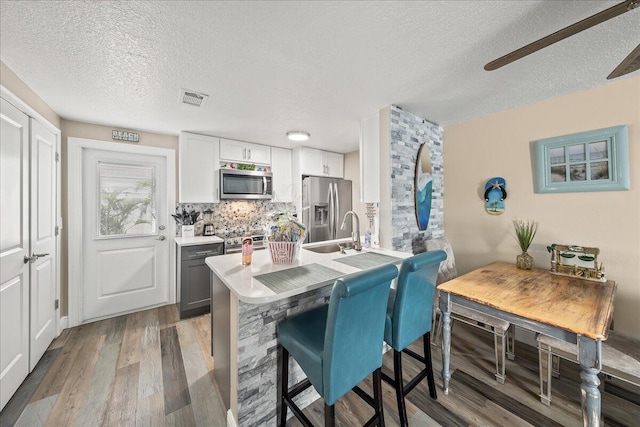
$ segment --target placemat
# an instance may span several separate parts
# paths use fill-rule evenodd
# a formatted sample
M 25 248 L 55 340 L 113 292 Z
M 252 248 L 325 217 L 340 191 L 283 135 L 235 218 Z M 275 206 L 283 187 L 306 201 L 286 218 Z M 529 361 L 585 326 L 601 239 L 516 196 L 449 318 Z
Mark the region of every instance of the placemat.
M 270 289 L 276 293 L 281 293 L 301 287 L 306 286 L 339 278 L 345 274 L 336 270 L 314 263 L 311 264 L 254 276 L 254 279 L 258 280 Z
M 340 262 L 347 265 L 364 270 L 365 269 L 376 267 L 385 264 L 395 263 L 403 260 L 399 258 L 372 252 L 367 252 L 369 253 L 358 254 L 340 258 L 333 259 L 333 261 Z

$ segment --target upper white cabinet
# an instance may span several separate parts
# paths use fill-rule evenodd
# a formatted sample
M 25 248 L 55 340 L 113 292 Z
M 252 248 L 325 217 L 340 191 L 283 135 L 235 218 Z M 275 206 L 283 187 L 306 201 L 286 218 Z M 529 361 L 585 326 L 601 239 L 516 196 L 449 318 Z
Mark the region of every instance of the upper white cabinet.
M 292 150 L 275 147 L 271 147 L 272 176 L 273 180 L 273 193 L 272 202 L 292 202 L 293 198 L 292 193 Z
M 364 203 L 380 203 L 380 172 L 379 163 L 380 159 L 379 136 L 379 116 L 377 113 L 369 118 L 364 119 L 361 123 L 359 147 L 360 159 L 360 200 Z
M 219 178 L 218 174 L 220 158 L 220 138 L 183 132 L 179 135 L 179 203 L 219 203 Z
M 271 147 L 267 146 L 239 141 L 224 139 L 220 139 L 220 146 L 219 150 L 220 156 L 220 161 L 232 162 L 249 163 L 265 165 L 271 165 Z
M 333 177 L 340 178 L 344 178 L 344 155 L 342 154 L 325 151 L 304 147 L 294 149 L 294 158 L 298 159 L 300 175 L 309 175 Z
M 323 152 L 323 166 L 326 167 L 326 175 L 330 177 L 343 178 L 344 176 L 344 155 L 342 154 L 330 152 Z

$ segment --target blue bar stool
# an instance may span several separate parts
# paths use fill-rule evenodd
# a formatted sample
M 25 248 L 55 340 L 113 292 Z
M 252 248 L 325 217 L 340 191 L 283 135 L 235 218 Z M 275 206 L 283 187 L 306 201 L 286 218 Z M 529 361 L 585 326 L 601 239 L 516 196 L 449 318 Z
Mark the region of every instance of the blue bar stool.
M 385 265 L 373 269 L 357 273 L 338 279 L 333 286 L 328 305 L 322 306 L 297 315 L 280 322 L 277 328 L 279 353 L 281 351 L 278 405 L 278 426 L 285 426 L 288 407 L 304 426 L 312 426 L 311 422 L 293 402 L 293 398 L 312 385 L 324 400 L 325 408 L 325 426 L 335 426 L 335 414 L 334 403 L 352 389 L 364 400 L 375 409 L 375 414 L 365 425 L 384 426 L 381 379 L 382 349 L 385 324 L 385 315 L 391 282 L 398 274 L 397 266 Z M 308 378 L 289 389 L 288 385 L 289 353 L 297 362 Z M 372 372 L 374 397 L 368 395 L 356 386 Z
M 408 425 L 405 402 L 404 398 L 421 380 L 427 377 L 431 399 L 437 399 L 431 356 L 430 333 L 432 328 L 433 308 L 434 297 L 436 293 L 436 281 L 440 264 L 447 256 L 445 251 L 438 250 L 424 253 L 405 259 L 402 263 L 398 277 L 396 289 L 392 289 L 390 293 L 386 319 L 384 340 L 393 348 L 394 358 L 394 379 L 382 372 L 382 378 L 395 387 L 396 391 L 400 425 L 404 427 Z M 425 368 L 414 378 L 405 385 L 402 374 L 402 351 L 424 364 Z M 423 336 L 424 358 L 406 347 Z

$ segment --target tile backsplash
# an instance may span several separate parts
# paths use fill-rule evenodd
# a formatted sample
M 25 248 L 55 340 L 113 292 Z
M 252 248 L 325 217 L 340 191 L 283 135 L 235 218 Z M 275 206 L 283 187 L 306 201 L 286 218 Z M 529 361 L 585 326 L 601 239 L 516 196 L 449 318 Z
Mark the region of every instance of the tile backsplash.
M 252 235 L 259 235 L 265 233 L 267 224 L 270 223 L 270 218 L 273 213 L 280 212 L 290 212 L 292 215 L 295 211 L 295 206 L 290 203 L 274 203 L 266 201 L 226 201 L 218 203 L 176 203 L 176 212 L 181 212 L 184 207 L 189 213 L 192 209 L 200 212 L 199 218 L 195 225 L 195 236 L 203 234 L 204 219 L 203 212 L 207 210 L 211 210 L 215 229 L 215 235 L 224 238 L 231 238 L 240 237 L 245 234 L 245 229 L 248 225 Z M 180 227 L 177 227 L 177 235 L 181 235 Z

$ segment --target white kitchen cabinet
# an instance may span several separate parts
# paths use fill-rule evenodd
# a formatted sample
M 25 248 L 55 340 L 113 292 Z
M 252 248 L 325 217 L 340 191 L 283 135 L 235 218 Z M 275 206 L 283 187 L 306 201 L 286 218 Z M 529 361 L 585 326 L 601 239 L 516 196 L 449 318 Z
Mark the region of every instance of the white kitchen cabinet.
M 379 140 L 379 116 L 377 112 L 374 116 L 364 119 L 361 123 L 359 148 L 360 160 L 360 201 L 364 203 L 380 203 L 380 174 L 379 161 L 380 157 Z
M 306 175 L 323 176 L 340 178 L 344 178 L 344 158 L 343 154 L 335 153 L 304 147 L 294 149 L 294 157 L 298 160 L 300 167 L 300 175 Z
M 320 150 L 303 147 L 303 148 L 296 149 L 297 151 L 300 168 L 300 173 L 303 175 L 313 175 L 320 176 L 325 175 L 326 168 L 324 166 L 322 158 L 322 151 Z
M 250 163 L 264 165 L 271 165 L 271 147 L 263 145 L 225 139 L 220 139 L 220 161 L 229 162 Z
M 330 177 L 343 178 L 344 176 L 344 155 L 342 154 L 330 152 L 323 152 L 323 165 L 326 169 L 326 175 Z
M 219 203 L 219 186 L 220 138 L 185 132 L 181 132 L 179 138 L 179 203 Z
M 271 158 L 273 185 L 273 202 L 292 202 L 293 198 L 292 193 L 292 150 L 275 147 L 271 147 Z

